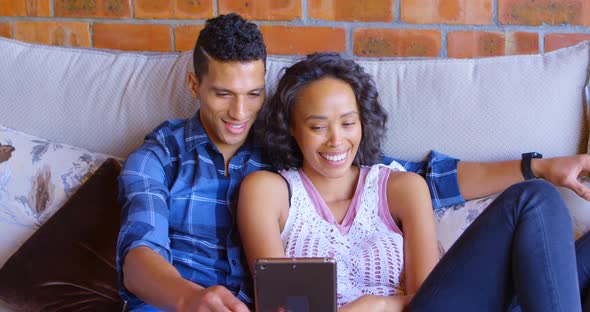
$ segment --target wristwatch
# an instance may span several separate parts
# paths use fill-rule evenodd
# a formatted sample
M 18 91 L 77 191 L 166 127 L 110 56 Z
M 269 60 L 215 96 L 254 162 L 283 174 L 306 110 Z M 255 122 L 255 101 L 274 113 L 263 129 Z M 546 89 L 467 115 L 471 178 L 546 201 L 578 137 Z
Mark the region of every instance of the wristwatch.
M 531 166 L 531 160 L 534 158 L 542 158 L 542 154 L 535 152 L 531 152 L 527 153 L 523 153 L 522 155 L 521 166 L 521 171 L 524 178 L 526 180 L 536 179 L 537 178 L 532 171 Z

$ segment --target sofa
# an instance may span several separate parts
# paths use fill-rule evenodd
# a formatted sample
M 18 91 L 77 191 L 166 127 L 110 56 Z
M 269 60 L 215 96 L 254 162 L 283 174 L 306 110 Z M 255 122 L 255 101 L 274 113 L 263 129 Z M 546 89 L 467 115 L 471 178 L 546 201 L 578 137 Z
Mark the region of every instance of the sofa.
M 116 291 L 115 248 L 121 208 L 117 201 L 117 177 L 127 154 L 142 143 L 144 135 L 165 120 L 191 117 L 199 107 L 187 88 L 187 73 L 192 70 L 192 53 L 149 53 L 47 46 L 0 38 L 0 238 L 0 311 L 62 311 L 73 310 L 114 311 L 123 308 Z M 586 153 L 588 146 L 588 110 L 590 63 L 590 41 L 541 55 L 519 55 L 470 59 L 358 58 L 358 62 L 374 77 L 381 101 L 389 114 L 384 151 L 386 155 L 413 161 L 421 160 L 434 150 L 467 161 L 493 161 L 519 158 L 522 152 L 537 151 L 548 157 Z M 492 195 L 457 205 L 447 202 L 434 202 L 440 252 L 444 253 L 471 222 L 496 196 Z M 588 231 L 590 224 L 590 204 L 567 189 L 559 189 L 570 210 L 576 238 Z M 271 95 L 283 69 L 302 56 L 273 56 L 267 58 L 267 92 Z M 589 179 L 581 178 L 589 186 Z

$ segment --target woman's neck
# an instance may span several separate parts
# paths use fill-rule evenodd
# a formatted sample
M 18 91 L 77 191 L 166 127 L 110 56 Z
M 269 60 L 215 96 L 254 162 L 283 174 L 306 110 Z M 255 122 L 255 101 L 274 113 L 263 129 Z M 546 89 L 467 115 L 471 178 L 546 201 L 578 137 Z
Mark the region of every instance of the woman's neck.
M 302 169 L 326 203 L 330 206 L 330 203 L 346 201 L 351 200 L 354 195 L 360 174 L 360 167 L 356 166 L 351 166 L 349 171 L 341 177 L 332 178 L 324 176 L 313 170 L 307 170 L 303 167 Z

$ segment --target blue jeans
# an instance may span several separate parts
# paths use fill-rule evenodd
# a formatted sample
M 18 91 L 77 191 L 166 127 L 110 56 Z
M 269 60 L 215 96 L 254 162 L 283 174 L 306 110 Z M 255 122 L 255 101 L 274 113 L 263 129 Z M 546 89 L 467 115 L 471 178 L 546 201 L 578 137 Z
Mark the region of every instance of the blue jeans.
M 582 303 L 586 301 L 585 308 L 590 310 L 590 298 L 586 297 L 590 272 L 590 237 L 587 233 L 574 246 L 572 222 L 567 208 L 556 188 L 544 180 L 532 180 L 513 185 L 504 192 L 474 221 L 445 254 L 417 292 L 408 306 L 406 311 L 505 311 L 509 310 L 565 312 L 581 311 Z M 581 301 L 580 293 L 585 296 Z

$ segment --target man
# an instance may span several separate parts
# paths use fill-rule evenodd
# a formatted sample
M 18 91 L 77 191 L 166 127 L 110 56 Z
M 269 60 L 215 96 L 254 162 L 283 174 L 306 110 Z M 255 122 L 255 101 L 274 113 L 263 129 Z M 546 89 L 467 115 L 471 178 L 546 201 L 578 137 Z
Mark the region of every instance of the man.
M 260 32 L 256 25 L 246 21 L 236 14 L 227 14 L 208 20 L 198 38 L 194 51 L 194 73 L 189 76 L 189 87 L 193 95 L 200 103 L 200 110 L 190 119 L 165 122 L 148 135 L 143 145 L 129 156 L 120 177 L 120 194 L 123 205 L 123 217 L 118 244 L 117 264 L 120 277 L 121 295 L 131 309 L 185 311 L 247 311 L 252 302 L 251 280 L 245 263 L 235 222 L 235 202 L 240 182 L 250 172 L 271 168 L 266 165 L 261 153 L 249 133 L 265 100 L 265 71 L 266 49 Z M 519 161 L 495 163 L 467 163 L 433 152 L 427 163 L 406 163 L 407 169 L 424 173 L 433 194 L 435 206 L 450 204 L 500 191 L 509 185 L 523 180 Z M 579 155 L 565 158 L 537 159 L 524 162 L 527 176 L 533 174 L 547 179 L 557 185 L 569 186 L 581 196 L 590 200 L 590 191 L 576 182 L 577 175 L 590 167 L 590 156 Z
M 242 263 L 242 254 L 232 204 L 240 182 L 249 172 L 267 168 L 248 134 L 265 99 L 265 70 L 266 50 L 259 28 L 234 13 L 209 20 L 199 36 L 194 52 L 194 74 L 190 74 L 189 87 L 194 97 L 200 101 L 200 109 L 192 119 L 166 122 L 147 136 L 144 144 L 129 156 L 120 178 L 121 194 L 124 204 L 123 222 L 118 243 L 118 269 L 122 276 L 122 295 L 132 309 L 146 303 L 164 310 L 197 311 L 249 311 L 246 304 L 252 304 L 249 273 Z

